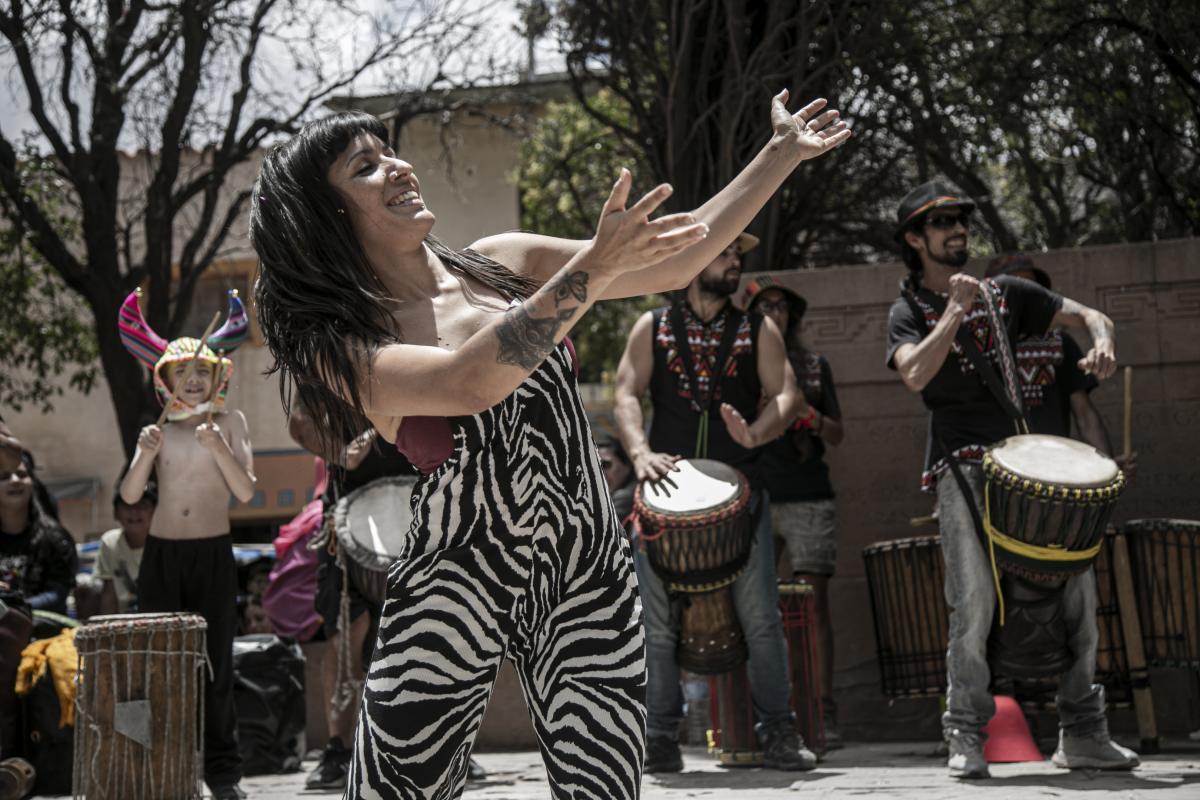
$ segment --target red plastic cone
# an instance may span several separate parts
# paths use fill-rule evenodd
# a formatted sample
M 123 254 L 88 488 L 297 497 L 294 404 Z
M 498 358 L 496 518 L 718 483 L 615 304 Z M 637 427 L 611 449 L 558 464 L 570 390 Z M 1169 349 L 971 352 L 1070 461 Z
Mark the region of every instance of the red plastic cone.
M 984 748 L 984 757 L 988 763 L 1018 763 L 1044 760 L 1034 741 L 1022 711 L 1014 698 L 1007 696 L 995 696 L 995 714 L 984 729 L 987 738 Z

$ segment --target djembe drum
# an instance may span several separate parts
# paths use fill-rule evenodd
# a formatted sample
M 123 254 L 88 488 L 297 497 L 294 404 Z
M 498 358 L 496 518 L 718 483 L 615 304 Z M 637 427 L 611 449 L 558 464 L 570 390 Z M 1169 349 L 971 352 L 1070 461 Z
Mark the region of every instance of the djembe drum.
M 883 694 L 893 698 L 942 696 L 946 690 L 946 650 L 948 639 L 948 612 L 943 595 L 944 565 L 939 536 L 926 536 L 877 543 L 862 550 L 874 623 Z M 1098 642 L 1096 680 L 1103 683 L 1115 703 L 1129 704 L 1129 673 L 1107 549 L 1102 548 L 1095 563 L 1098 591 L 1097 608 Z M 1046 681 L 1028 677 L 1029 671 L 1020 664 L 998 664 L 992 661 L 993 679 L 1016 680 L 1012 691 L 1026 704 L 1053 707 L 1058 680 Z M 1006 674 L 1006 668 L 1019 674 Z M 1105 539 L 1111 544 L 1112 532 Z
M 694 459 L 678 461 L 674 472 L 661 482 L 642 481 L 635 494 L 634 507 L 636 524 L 649 561 L 670 594 L 683 596 L 677 661 L 681 668 L 701 675 L 725 672 L 747 658 L 745 641 L 735 613 L 729 587 L 744 570 L 753 542 L 753 528 L 749 511 L 750 485 L 739 471 L 718 461 Z
M 780 581 L 778 588 L 782 624 L 788 655 L 790 697 L 798 731 L 808 747 L 818 752 L 824 751 L 824 728 L 818 655 L 815 599 L 812 586 L 800 581 Z M 740 664 L 729 672 L 709 677 L 712 728 L 709 733 L 709 748 L 719 750 L 718 761 L 723 766 L 761 766 L 763 756 L 756 733 L 752 698 L 745 664 Z
M 946 650 L 948 638 L 948 613 L 944 597 L 944 563 L 939 536 L 924 536 L 878 543 L 864 548 L 863 555 L 874 622 L 883 693 L 890 698 L 941 696 L 946 689 Z
M 1083 442 L 1050 435 L 1029 434 L 1010 437 L 987 451 L 983 460 L 984 485 L 984 523 L 996 568 L 1034 583 L 1056 585 L 1071 576 L 1085 572 L 1100 551 L 1113 507 L 1125 486 L 1124 475 L 1114 461 Z
M 339 548 L 343 556 L 349 578 L 363 595 L 372 602 L 382 605 L 386 596 L 386 580 L 389 567 L 401 553 L 413 517 L 410 501 L 416 478 L 412 476 L 394 476 L 379 479 L 357 489 L 338 500 L 334 510 L 334 524 Z
M 1137 519 L 1120 526 L 1120 533 L 1127 539 L 1132 570 L 1132 575 L 1147 663 L 1151 666 L 1200 668 L 1200 521 L 1169 519 Z
M 75 643 L 80 659 L 75 738 L 73 796 L 90 800 L 189 800 L 202 797 L 203 756 L 200 729 L 206 662 L 206 622 L 196 614 L 132 614 L 95 617 L 76 631 Z

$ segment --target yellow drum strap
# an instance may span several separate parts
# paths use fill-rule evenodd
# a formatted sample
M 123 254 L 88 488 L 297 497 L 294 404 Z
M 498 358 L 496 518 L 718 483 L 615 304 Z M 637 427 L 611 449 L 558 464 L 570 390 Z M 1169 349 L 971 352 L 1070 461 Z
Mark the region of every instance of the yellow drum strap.
M 1005 618 L 1004 601 L 1000 585 L 999 574 L 995 554 L 995 548 L 998 544 L 1004 550 L 1033 560 L 1061 562 L 1085 561 L 1095 558 L 1104 543 L 1102 539 L 1086 550 L 1071 551 L 1059 546 L 1038 546 L 1010 537 L 992 525 L 990 511 L 990 479 L 984 485 L 985 512 L 983 521 L 989 544 L 989 554 L 999 607 L 1000 625 L 1004 625 Z

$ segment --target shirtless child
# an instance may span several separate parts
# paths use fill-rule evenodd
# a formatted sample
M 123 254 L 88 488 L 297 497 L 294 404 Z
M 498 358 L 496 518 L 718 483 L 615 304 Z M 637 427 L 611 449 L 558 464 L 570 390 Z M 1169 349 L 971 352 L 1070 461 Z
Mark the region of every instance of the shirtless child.
M 124 502 L 137 504 L 153 470 L 157 469 L 159 501 L 145 545 L 138 581 L 139 608 L 143 612 L 189 612 L 201 614 L 207 622 L 207 646 L 212 678 L 205 683 L 204 730 L 205 780 L 217 800 L 232 800 L 245 796 L 238 785 L 242 769 L 235 736 L 236 718 L 233 703 L 232 641 L 237 631 L 237 572 L 233 555 L 228 511 L 230 493 L 245 503 L 255 495 L 251 445 L 243 413 L 222 408 L 232 364 L 205 345 L 186 380 L 184 376 L 200 342 L 186 337 L 165 345 L 142 320 L 135 295 L 130 294 L 121 310 L 121 334 L 131 353 L 147 363 L 146 351 L 162 353 L 154 365 L 155 384 L 162 402 L 172 401 L 166 426 L 150 425 L 141 430 L 132 463 L 119 489 Z M 231 320 L 207 341 L 227 353 L 244 339 L 245 314 L 235 295 L 231 295 Z

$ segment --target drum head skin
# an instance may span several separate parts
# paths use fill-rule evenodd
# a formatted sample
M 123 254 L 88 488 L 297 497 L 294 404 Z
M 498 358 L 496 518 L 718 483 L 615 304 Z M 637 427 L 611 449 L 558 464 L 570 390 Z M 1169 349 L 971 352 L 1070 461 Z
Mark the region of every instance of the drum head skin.
M 412 522 L 411 497 L 416 478 L 412 476 L 394 476 L 380 479 L 358 489 L 338 501 L 333 515 L 340 546 L 358 563 L 364 566 L 384 569 L 401 554 Z
M 1002 469 L 1026 479 L 1043 483 L 1075 488 L 1105 487 L 1116 479 L 1119 472 L 1118 464 L 1091 446 L 1075 440 L 1050 435 L 1027 434 L 1009 437 L 990 451 L 993 461 Z
M 725 505 L 737 497 L 741 490 L 741 480 L 737 470 L 721 462 L 704 459 L 689 459 L 676 462 L 677 471 L 672 472 L 664 479 L 656 482 L 644 481 L 640 488 L 641 501 L 650 510 L 664 514 L 694 514 Z

